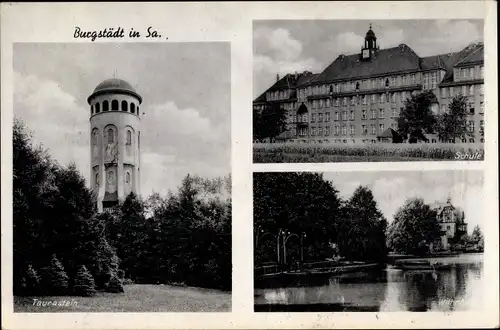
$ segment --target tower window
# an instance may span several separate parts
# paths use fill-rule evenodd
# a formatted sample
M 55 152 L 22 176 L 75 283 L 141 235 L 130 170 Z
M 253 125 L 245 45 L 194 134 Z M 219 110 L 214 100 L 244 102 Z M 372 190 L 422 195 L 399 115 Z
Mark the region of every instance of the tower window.
M 113 183 L 114 177 L 114 171 L 109 171 L 108 174 L 108 183 Z
M 356 82 L 356 90 L 359 90 L 360 88 L 360 83 L 358 82 Z
M 95 176 L 95 186 L 98 187 L 99 185 L 99 173 L 96 173 Z
M 131 177 L 129 172 L 127 172 L 126 175 L 126 183 L 130 183 L 130 181 Z
M 104 102 L 103 100 L 103 111 L 109 111 L 109 103 L 106 99 Z
M 114 143 L 114 134 L 113 129 L 108 129 L 108 144 L 110 144 Z
M 389 79 L 387 78 L 385 82 L 385 87 L 389 87 Z
M 126 144 L 129 145 L 131 145 L 132 135 L 132 133 L 129 129 L 127 132 Z
M 91 115 L 93 115 L 94 111 L 94 107 L 95 106 L 91 105 Z
M 118 104 L 119 104 L 117 100 L 112 100 L 111 105 L 111 110 L 116 111 L 120 110 L 118 108 Z
M 96 103 L 95 106 L 95 113 L 99 113 L 100 111 L 100 103 Z
M 128 111 L 128 105 L 127 101 L 123 100 L 121 104 L 121 110 L 124 111 Z
M 96 129 L 94 129 L 92 135 L 92 145 L 95 145 L 93 146 L 97 145 L 97 138 L 98 130 Z
M 135 114 L 133 113 L 135 113 L 135 104 L 133 103 L 130 104 L 131 113 Z
M 140 113 L 139 106 L 137 106 L 137 114 L 139 117 Z

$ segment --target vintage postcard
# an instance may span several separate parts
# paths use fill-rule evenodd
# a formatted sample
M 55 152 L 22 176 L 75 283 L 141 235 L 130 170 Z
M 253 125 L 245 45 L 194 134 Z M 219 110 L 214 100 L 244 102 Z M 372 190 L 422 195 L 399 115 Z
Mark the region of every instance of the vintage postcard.
M 449 170 L 445 171 L 371 172 L 263 172 L 254 174 L 254 254 L 255 312 L 346 312 L 383 312 L 406 311 L 416 312 L 481 310 L 483 306 L 484 268 L 484 222 L 487 218 L 484 212 L 484 175 L 482 171 Z
M 393 2 L 315 2 L 61 3 L 4 3 L 0 6 L 1 38 L 2 252 L 2 329 L 151 329 L 440 328 L 497 327 L 499 314 L 498 233 L 498 102 L 496 5 L 493 1 Z
M 450 160 L 484 160 L 485 101 L 484 96 L 484 20 L 450 20 L 446 19 L 380 20 L 326 20 L 254 21 L 254 87 L 253 116 L 254 162 L 350 162 Z

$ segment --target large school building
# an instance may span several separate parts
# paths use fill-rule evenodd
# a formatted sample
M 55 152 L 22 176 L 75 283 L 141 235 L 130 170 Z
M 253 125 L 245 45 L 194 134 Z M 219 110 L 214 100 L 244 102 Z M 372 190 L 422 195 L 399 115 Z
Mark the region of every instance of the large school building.
M 484 114 L 484 45 L 480 43 L 473 43 L 458 52 L 425 57 L 421 57 L 406 44 L 386 49 L 378 49 L 376 35 L 370 27 L 359 53 L 350 55 L 340 55 L 319 74 L 307 72 L 288 74 L 280 78 L 253 102 L 253 109 L 259 111 L 269 104 L 278 103 L 287 111 L 287 130 L 277 137 L 277 141 L 329 143 L 362 143 L 395 142 L 397 127 L 396 119 L 404 105 L 404 101 L 412 94 L 424 91 L 432 91 L 434 95 L 431 108 L 435 115 L 446 110 L 453 97 L 461 94 L 467 97 L 468 126 L 471 136 L 460 141 L 446 141 L 446 142 L 469 143 L 483 142 Z M 435 134 L 426 134 L 429 143 L 440 142 Z

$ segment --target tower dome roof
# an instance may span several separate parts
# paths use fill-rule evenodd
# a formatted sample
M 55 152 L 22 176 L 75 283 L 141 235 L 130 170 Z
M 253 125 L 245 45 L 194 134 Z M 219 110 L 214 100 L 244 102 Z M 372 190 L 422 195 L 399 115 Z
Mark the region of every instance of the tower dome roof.
M 105 80 L 98 84 L 96 88 L 94 89 L 94 93 L 100 91 L 111 89 L 116 90 L 124 90 L 131 91 L 135 93 L 135 89 L 131 86 L 131 84 L 124 80 L 116 78 L 111 78 Z
M 128 94 L 134 96 L 139 99 L 139 102 L 143 102 L 141 97 L 132 86 L 131 84 L 126 81 L 122 79 L 115 78 L 111 78 L 105 80 L 98 84 L 91 95 L 89 96 L 88 101 L 90 104 L 90 100 L 95 96 L 104 94 L 115 93 L 121 93 Z
M 372 29 L 372 24 L 370 23 L 369 29 L 366 34 L 365 39 L 374 38 L 376 38 L 374 31 Z

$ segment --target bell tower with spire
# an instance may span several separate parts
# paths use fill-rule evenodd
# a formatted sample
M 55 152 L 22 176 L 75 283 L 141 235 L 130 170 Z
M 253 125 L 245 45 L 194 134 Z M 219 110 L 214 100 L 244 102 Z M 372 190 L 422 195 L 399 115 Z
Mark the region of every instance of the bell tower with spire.
M 361 56 L 362 60 L 369 60 L 373 58 L 375 54 L 375 52 L 379 49 L 377 45 L 377 39 L 370 23 L 369 29 L 366 34 L 365 39 L 364 45 L 362 48 L 361 52 Z

